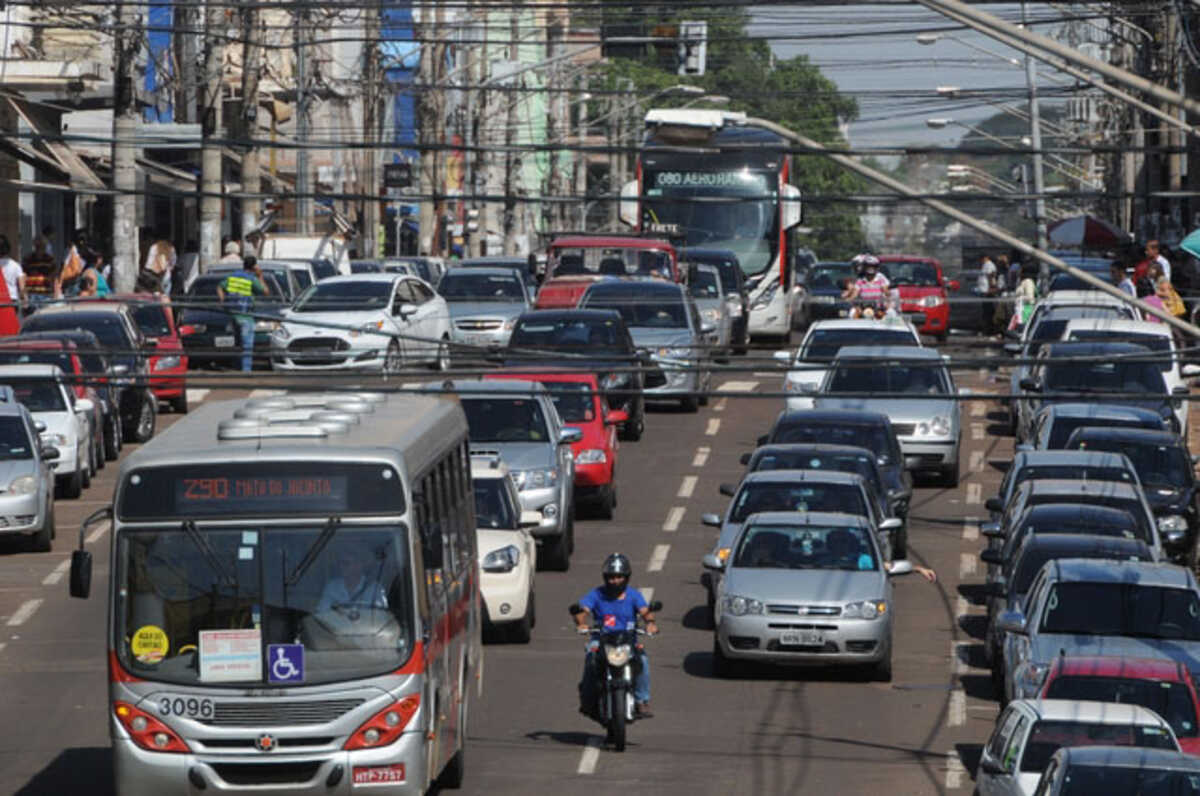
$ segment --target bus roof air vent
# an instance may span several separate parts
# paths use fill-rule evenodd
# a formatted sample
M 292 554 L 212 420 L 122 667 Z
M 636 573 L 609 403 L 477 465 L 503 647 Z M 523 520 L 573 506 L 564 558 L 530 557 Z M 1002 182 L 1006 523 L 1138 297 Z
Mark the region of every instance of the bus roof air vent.
M 344 424 L 307 424 L 291 423 L 271 424 L 248 419 L 232 419 L 221 422 L 218 427 L 218 439 L 223 441 L 250 440 L 269 438 L 299 438 L 318 439 L 327 437 L 331 433 L 344 432 L 348 427 Z
M 690 109 L 651 109 L 645 116 L 644 122 L 647 129 L 651 129 L 658 138 L 667 143 L 692 144 L 705 142 L 713 131 L 731 125 L 744 125 L 747 118 L 745 113 L 716 110 Z

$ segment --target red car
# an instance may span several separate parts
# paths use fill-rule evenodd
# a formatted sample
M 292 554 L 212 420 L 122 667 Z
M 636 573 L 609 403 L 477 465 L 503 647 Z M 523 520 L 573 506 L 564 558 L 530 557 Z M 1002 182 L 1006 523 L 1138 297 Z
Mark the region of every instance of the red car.
M 188 359 L 175 323 L 174 313 L 169 299 L 159 295 L 144 293 L 111 294 L 105 299 L 123 302 L 128 305 L 134 319 L 147 342 L 154 350 L 149 359 L 150 386 L 157 399 L 170 405 L 173 411 L 185 414 L 188 410 L 186 387 L 186 375 L 188 367 Z
M 1139 705 L 1155 711 L 1168 722 L 1178 737 L 1181 750 L 1189 755 L 1200 756 L 1200 704 L 1194 683 L 1186 667 L 1180 662 L 1164 658 L 1134 658 L 1091 656 L 1058 656 L 1047 674 L 1040 694 L 1040 698 L 1130 703 Z
M 567 373 L 538 373 L 513 372 L 488 374 L 483 378 L 536 381 L 544 384 L 549 391 L 564 425 L 579 429 L 583 435 L 580 441 L 571 445 L 575 463 L 575 492 L 577 501 L 592 503 L 603 519 L 611 519 L 618 500 L 614 478 L 618 445 L 617 427 L 628 420 L 627 414 L 620 410 L 609 410 L 601 392 L 597 377 L 593 374 Z
M 539 290 L 535 309 L 566 309 L 575 308 L 583 294 L 591 284 L 607 277 L 654 278 L 680 282 L 677 252 L 669 242 L 662 240 L 614 236 L 570 236 L 556 239 L 551 243 L 547 256 L 546 279 Z
M 920 333 L 934 336 L 941 342 L 949 333 L 949 301 L 948 292 L 959 290 L 960 284 L 955 280 L 945 280 L 940 262 L 932 258 L 903 255 L 885 255 L 879 257 L 882 272 L 886 275 L 892 287 L 899 290 L 902 314 L 910 320 Z

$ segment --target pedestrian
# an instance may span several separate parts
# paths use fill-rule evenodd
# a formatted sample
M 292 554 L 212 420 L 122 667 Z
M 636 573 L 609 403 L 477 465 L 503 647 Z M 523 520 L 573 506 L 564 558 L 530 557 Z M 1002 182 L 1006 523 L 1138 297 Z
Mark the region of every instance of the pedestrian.
M 255 330 L 255 320 L 253 313 L 255 295 L 269 295 L 255 256 L 248 256 L 244 258 L 242 267 L 226 276 L 217 287 L 218 298 L 223 304 L 227 304 L 238 328 L 242 346 L 241 371 L 248 373 L 252 371 Z
M 159 288 L 156 292 L 160 292 L 165 295 L 169 295 L 171 291 L 173 272 L 177 264 L 177 251 L 165 232 L 161 231 L 156 236 L 156 240 L 148 249 L 143 267 L 143 271 L 149 272 L 158 278 Z
M 1162 254 L 1160 241 L 1156 239 L 1152 239 L 1147 242 L 1146 247 L 1147 258 L 1158 264 L 1165 278 L 1170 281 L 1172 277 L 1170 260 Z
M 73 243 L 68 249 L 61 268 L 59 269 L 55 280 L 53 294 L 56 299 L 74 295 L 78 288 L 77 281 L 92 254 L 88 242 L 86 233 L 79 229 L 73 237 Z
M 105 256 L 98 252 L 94 263 L 87 264 L 77 281 L 78 287 L 78 297 L 83 298 L 94 297 L 103 298 L 108 296 L 111 291 L 107 280 L 103 272 Z
M 1165 310 L 1174 317 L 1182 317 L 1187 314 L 1184 303 L 1167 276 L 1164 274 L 1157 277 L 1155 281 L 1155 295 L 1160 298 Z
M 1008 255 L 1000 254 L 995 261 L 997 272 L 995 292 L 996 298 L 993 308 L 992 328 L 998 330 L 1003 329 L 1008 321 L 1010 316 L 1015 309 L 1014 302 L 1000 297 L 1007 293 L 1011 295 L 1016 288 L 1008 284 L 1010 265 Z
M 33 243 L 33 250 L 25 256 L 23 265 L 25 298 L 27 302 L 32 302 L 35 298 L 40 299 L 52 298 L 54 294 L 54 285 L 56 284 L 58 267 L 54 257 L 47 249 L 47 239 L 44 235 L 36 238 Z
M 11 245 L 6 235 L 0 235 L 0 272 L 7 286 L 9 299 L 13 307 L 18 310 L 25 304 L 25 275 L 20 263 L 11 257 Z
M 1121 290 L 1136 298 L 1137 292 L 1133 282 L 1123 265 L 1118 261 L 1114 261 L 1110 266 L 1111 278 L 1113 283 Z
M 1028 320 L 1037 301 L 1037 291 L 1036 282 L 1039 269 L 1037 265 L 1032 263 L 1022 263 L 1022 277 L 1014 293 L 1015 299 L 1015 306 L 1013 315 L 1008 328 L 1013 331 L 1020 330 Z
M 985 336 L 992 336 L 994 332 L 994 321 L 995 309 L 993 300 L 997 292 L 997 286 L 998 270 L 996 265 L 986 253 L 981 256 L 980 263 L 980 272 L 977 283 L 977 291 L 981 301 L 981 333 Z
M 223 256 L 218 262 L 228 264 L 239 264 L 243 263 L 243 257 L 241 252 L 241 248 L 238 242 L 233 240 L 228 240 L 225 244 L 223 250 Z

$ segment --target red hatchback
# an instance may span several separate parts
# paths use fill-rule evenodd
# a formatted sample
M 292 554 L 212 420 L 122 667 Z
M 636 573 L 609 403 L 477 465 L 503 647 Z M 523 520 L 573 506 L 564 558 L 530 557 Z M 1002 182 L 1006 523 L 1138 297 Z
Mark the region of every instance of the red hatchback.
M 1040 694 L 1042 699 L 1060 699 L 1131 703 L 1153 710 L 1168 722 L 1177 736 L 1182 751 L 1189 755 L 1200 756 L 1200 703 L 1193 680 L 1183 664 L 1170 659 L 1087 656 L 1058 656 L 1050 668 Z
M 627 414 L 620 410 L 609 410 L 601 392 L 597 377 L 593 374 L 545 372 L 541 373 L 510 372 L 484 375 L 486 379 L 526 380 L 540 382 L 546 386 L 565 426 L 580 429 L 582 436 L 581 441 L 571 444 L 575 463 L 575 492 L 577 501 L 592 503 L 603 519 L 611 519 L 617 502 L 617 493 L 614 479 L 618 445 L 617 427 L 628 420 Z
M 960 284 L 954 280 L 945 280 L 940 262 L 932 258 L 903 255 L 885 255 L 879 257 L 881 269 L 893 287 L 899 290 L 902 314 L 910 320 L 920 333 L 934 336 L 940 341 L 945 339 L 949 331 L 949 291 L 959 291 Z
M 146 293 L 110 294 L 106 299 L 127 303 L 134 319 L 147 342 L 154 349 L 149 359 L 150 385 L 155 396 L 161 402 L 168 403 L 175 412 L 186 413 L 188 409 L 186 386 L 188 359 L 175 323 L 174 312 L 168 299 L 162 296 Z

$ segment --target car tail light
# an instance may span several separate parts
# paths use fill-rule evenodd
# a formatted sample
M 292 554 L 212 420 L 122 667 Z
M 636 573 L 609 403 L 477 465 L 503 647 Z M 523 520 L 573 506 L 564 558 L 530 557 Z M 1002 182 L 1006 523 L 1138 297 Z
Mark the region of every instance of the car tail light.
M 123 701 L 115 701 L 113 709 L 116 716 L 136 744 L 143 749 L 156 752 L 187 753 L 191 751 L 187 744 L 172 730 L 154 716 Z
M 383 709 L 362 724 L 350 737 L 344 745 L 344 750 L 351 750 L 380 747 L 393 743 L 401 734 L 419 707 L 420 695 L 414 694 L 405 697 Z
M 180 336 L 188 336 L 194 334 L 196 331 L 194 326 L 190 325 L 184 325 L 179 327 L 178 332 Z

